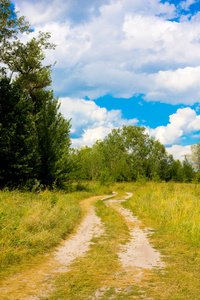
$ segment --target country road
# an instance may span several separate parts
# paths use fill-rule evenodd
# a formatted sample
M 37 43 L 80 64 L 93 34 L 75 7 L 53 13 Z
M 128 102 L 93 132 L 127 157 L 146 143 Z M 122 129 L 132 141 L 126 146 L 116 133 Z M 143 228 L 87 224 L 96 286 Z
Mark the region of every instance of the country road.
M 116 282 L 121 280 L 122 283 L 115 287 L 115 293 L 121 292 L 124 286 L 123 293 L 130 292 L 132 285 L 136 284 L 140 289 L 143 285 L 143 281 L 146 281 L 151 272 L 155 268 L 159 268 L 163 269 L 165 265 L 162 260 L 160 253 L 154 249 L 149 241 L 149 237 L 152 229 L 144 227 L 137 217 L 132 214 L 128 209 L 123 208 L 122 203 L 133 195 L 128 193 L 122 199 L 114 198 L 115 194 L 105 197 L 95 197 L 83 200 L 81 206 L 84 213 L 84 217 L 81 223 L 76 229 L 56 250 L 52 255 L 45 256 L 43 262 L 33 266 L 29 269 L 25 270 L 11 278 L 5 281 L 3 285 L 0 289 L 1 300 L 26 300 L 49 299 L 56 290 L 55 280 L 60 275 L 70 272 L 72 263 L 81 257 L 86 257 L 94 239 L 98 242 L 98 238 L 106 236 L 106 228 L 100 217 L 96 214 L 94 204 L 100 200 L 104 200 L 105 206 L 119 214 L 124 223 L 128 229 L 129 238 L 127 242 L 119 246 L 116 254 L 118 258 L 120 268 L 118 273 L 115 274 Z M 110 299 L 106 294 L 110 287 L 108 283 L 104 279 L 104 283 L 96 289 L 92 295 L 88 295 L 88 299 Z M 75 294 L 70 296 L 65 295 L 65 299 L 78 299 Z M 122 275 L 116 275 L 124 273 L 123 278 L 121 278 Z M 51 298 L 54 299 L 63 299 L 61 298 Z M 141 299 L 139 295 L 137 299 Z

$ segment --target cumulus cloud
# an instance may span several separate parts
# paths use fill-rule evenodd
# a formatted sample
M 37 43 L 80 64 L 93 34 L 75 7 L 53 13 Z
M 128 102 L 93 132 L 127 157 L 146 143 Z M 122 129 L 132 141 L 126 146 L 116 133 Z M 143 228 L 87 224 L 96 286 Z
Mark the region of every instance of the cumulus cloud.
M 31 2 L 27 0 L 14 0 L 19 9 L 30 21 L 35 28 L 34 36 L 39 30 L 52 32 L 52 41 L 57 44 L 56 51 L 47 51 L 47 62 L 58 62 L 53 71 L 53 88 L 55 92 L 68 96 L 81 98 L 87 96 L 92 99 L 108 94 L 118 97 L 128 98 L 138 93 L 145 94 L 148 101 L 160 101 L 170 103 L 180 103 L 191 104 L 199 101 L 200 88 L 196 82 L 199 75 L 200 57 L 200 34 L 199 19 L 197 15 L 188 20 L 183 20 L 179 23 L 168 20 L 177 16 L 176 7 L 168 2 L 162 3 L 158 0 L 145 1 L 131 0 L 116 1 L 106 0 L 83 1 L 73 0 L 50 0 L 47 6 L 44 0 Z M 194 1 L 190 0 L 182 2 L 182 7 L 189 7 Z
M 60 98 L 61 106 L 60 110 L 66 119 L 71 119 L 72 129 L 71 131 L 72 135 L 72 140 L 73 146 L 90 145 L 94 144 L 98 140 L 103 139 L 114 128 L 118 128 L 124 125 L 136 125 L 139 121 L 135 118 L 127 120 L 123 118 L 121 110 L 112 110 L 108 111 L 105 107 L 99 107 L 94 101 L 81 99 Z M 185 154 L 184 149 L 188 152 L 188 147 L 182 149 L 179 145 L 170 148 L 169 145 L 180 143 L 181 139 L 188 135 L 192 136 L 194 133 L 198 133 L 200 130 L 200 115 L 197 115 L 197 112 L 189 107 L 185 108 L 179 109 L 173 114 L 169 116 L 169 124 L 166 126 L 159 126 L 154 129 L 146 127 L 146 131 L 152 136 L 153 136 L 166 146 L 168 145 L 169 153 L 173 153 L 177 156 L 179 151 L 181 156 Z
M 186 155 L 190 155 L 191 153 L 191 147 L 189 146 L 174 145 L 171 147 L 167 147 L 166 150 L 168 153 L 168 154 L 172 154 L 175 160 L 179 159 L 181 162 L 185 157 Z
M 75 138 L 70 139 L 72 140 L 72 145 L 73 147 L 86 146 L 92 146 L 97 140 L 101 140 L 110 133 L 112 128 L 100 126 L 98 127 L 85 130 L 84 128 L 84 132 L 81 137 L 82 138 L 73 139 Z
M 96 142 L 96 140 L 102 139 L 114 128 L 122 127 L 124 125 L 135 125 L 139 121 L 135 118 L 127 120 L 123 118 L 121 110 L 112 110 L 108 111 L 106 108 L 102 108 L 95 104 L 95 102 L 93 101 L 81 99 L 62 98 L 60 99 L 61 105 L 60 110 L 66 119 L 71 119 L 72 128 L 71 132 L 73 145 L 79 146 L 82 145 L 91 145 Z
M 156 100 L 173 104 L 179 104 L 181 103 L 186 105 L 195 103 L 200 101 L 200 87 L 199 82 L 200 70 L 200 66 L 196 67 L 187 67 L 183 69 L 172 70 L 166 71 L 160 71 L 154 76 L 153 82 L 154 82 L 152 90 L 146 94 L 145 99 L 148 100 Z
M 33 26 L 37 25 L 48 23 L 59 19 L 59 22 L 62 22 L 66 20 L 66 17 L 72 24 L 76 24 L 87 20 L 95 15 L 97 16 L 99 12 L 99 7 L 104 4 L 109 3 L 109 0 L 81 0 L 83 1 L 75 0 L 49 0 L 48 3 L 44 0 L 36 0 L 33 2 L 26 0 L 15 0 L 13 1 L 20 10 L 21 14 L 27 16 L 28 20 L 30 21 Z
M 176 113 L 171 115 L 169 118 L 170 123 L 166 126 L 160 126 L 155 129 L 153 129 L 147 128 L 147 132 L 151 135 L 155 136 L 155 138 L 165 145 L 171 145 L 180 141 L 180 137 L 181 139 L 186 134 L 190 134 L 193 132 L 199 131 L 200 129 L 200 115 L 197 115 L 197 113 L 189 107 L 187 107 L 182 109 L 178 109 Z
M 188 0 L 184 1 L 181 1 L 179 5 L 181 9 L 188 10 L 190 6 L 196 2 L 196 0 Z

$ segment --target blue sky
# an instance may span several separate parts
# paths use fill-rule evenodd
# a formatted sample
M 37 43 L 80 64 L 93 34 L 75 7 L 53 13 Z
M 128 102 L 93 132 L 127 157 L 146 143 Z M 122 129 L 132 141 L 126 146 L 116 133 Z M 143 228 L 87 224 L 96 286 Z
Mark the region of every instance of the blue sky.
M 37 34 L 40 30 L 51 32 L 53 42 L 58 45 L 55 51 L 46 51 L 46 63 L 57 63 L 52 72 L 54 94 L 59 97 L 61 102 L 61 111 L 67 119 L 72 118 L 72 128 L 71 133 L 73 146 L 91 145 L 98 139 L 102 139 L 114 128 L 121 127 L 123 124 L 145 126 L 146 131 L 164 144 L 168 152 L 173 154 L 175 158 L 183 159 L 184 155 L 190 152 L 190 145 L 197 143 L 200 139 L 200 0 L 167 1 L 145 0 L 49 0 L 47 5 L 47 0 L 12 0 L 16 7 L 30 22 L 35 31 L 28 37 L 23 36 L 22 39 L 26 40 Z

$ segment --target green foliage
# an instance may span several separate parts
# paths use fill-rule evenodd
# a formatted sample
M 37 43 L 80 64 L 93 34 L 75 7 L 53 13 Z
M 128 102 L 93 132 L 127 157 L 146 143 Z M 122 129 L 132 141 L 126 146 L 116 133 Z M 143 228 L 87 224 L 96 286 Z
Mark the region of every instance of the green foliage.
M 97 141 L 91 148 L 87 147 L 69 151 L 70 141 L 69 131 L 71 122 L 65 120 L 58 111 L 59 107 L 58 100 L 53 98 L 53 92 L 47 89 L 51 84 L 51 65 L 43 65 L 45 57 L 44 49 L 54 49 L 55 45 L 50 42 L 50 34 L 40 32 L 38 38 L 32 38 L 26 43 L 20 42 L 20 32 L 31 33 L 29 25 L 23 17 L 18 17 L 13 6 L 9 0 L 0 0 L 0 62 L 3 63 L 0 92 L 0 134 L 0 159 L 4 161 L 0 176 L 0 186 L 18 186 L 26 183 L 30 189 L 37 180 L 42 186 L 60 185 L 69 178 L 77 180 L 98 180 L 103 184 L 109 184 L 115 181 L 136 181 L 139 175 L 152 181 L 167 181 L 171 180 L 183 182 L 191 182 L 194 177 L 193 167 L 186 158 L 183 164 L 179 161 L 174 161 L 173 157 L 167 154 L 164 146 L 146 133 L 144 127 L 134 126 L 124 126 L 120 129 L 115 129 L 102 141 Z M 199 156 L 200 142 L 192 147 L 192 158 L 196 169 L 199 170 Z M 10 78 L 6 80 L 5 76 L 9 74 Z
M 53 98 L 53 92 L 46 89 L 51 83 L 51 65 L 46 66 L 42 65 L 45 58 L 44 49 L 54 49 L 56 45 L 49 43 L 50 34 L 40 32 L 38 38 L 32 38 L 25 44 L 20 41 L 19 33 L 26 31 L 27 33 L 31 31 L 28 24 L 23 17 L 19 19 L 15 12 L 14 7 L 8 0 L 1 0 L 0 5 L 1 29 L 0 33 L 1 59 L 5 67 L 1 73 L 4 74 L 1 78 L 0 103 L 0 131 L 1 135 L 0 140 L 0 158 L 4 162 L 0 172 L 0 186 L 17 186 L 26 185 L 31 188 L 36 180 L 40 185 L 51 186 L 56 183 L 60 186 L 67 178 L 67 174 L 69 171 L 69 161 L 68 154 L 70 143 L 70 137 L 69 135 L 70 125 L 69 121 L 66 121 L 58 111 L 59 107 L 58 100 Z M 5 77 L 5 68 L 10 77 L 9 79 Z M 12 80 L 13 73 L 15 79 Z
M 33 179 L 36 175 L 38 166 L 37 139 L 36 131 L 34 127 L 34 122 L 35 120 L 32 114 L 33 110 L 33 106 L 26 92 L 25 93 L 17 83 L 10 84 L 7 78 L 1 78 L 0 81 L 0 159 L 1 163 L 0 176 L 0 187 L 7 185 L 12 187 L 20 185 L 28 180 Z
M 192 152 L 191 157 L 192 163 L 193 161 L 194 166 L 198 173 L 199 170 L 200 172 L 200 143 L 199 141 L 196 145 L 192 145 L 191 148 L 191 152 Z
M 16 13 L 13 5 L 12 5 L 10 0 L 1 0 L 0 3 L 0 62 L 7 63 L 9 57 L 11 52 L 12 52 L 14 42 L 18 39 L 18 34 L 27 31 L 25 32 L 30 32 L 29 25 L 27 21 L 26 22 L 24 17 L 18 17 Z M 1 73 L 4 73 L 5 69 L 4 67 L 1 67 Z
M 183 165 L 184 178 L 184 182 L 192 182 L 192 181 L 195 176 L 195 172 L 191 162 L 190 161 L 189 157 L 187 156 L 186 155 L 184 160 L 183 163 L 182 167 Z
M 48 92 L 43 92 L 49 94 L 49 98 L 47 102 L 43 106 L 38 116 L 37 124 L 39 147 L 40 166 L 39 175 L 39 179 L 44 185 L 48 186 L 52 186 L 55 181 L 57 185 L 61 185 L 67 178 L 67 175 L 69 171 L 69 154 L 70 138 L 69 131 L 71 126 L 70 121 L 66 121 L 58 110 L 59 109 L 58 100 L 53 98 L 53 94 Z
M 51 65 L 46 66 L 42 65 L 45 58 L 44 49 L 54 49 L 56 45 L 49 43 L 50 35 L 49 33 L 44 33 L 40 32 L 38 39 L 33 38 L 25 44 L 19 41 L 15 42 L 13 46 L 12 52 L 7 60 L 7 64 L 9 68 L 12 73 L 16 73 L 17 77 L 17 81 L 27 90 L 33 101 L 35 108 L 35 113 L 39 111 L 40 107 L 40 103 L 43 98 L 42 98 L 40 94 L 42 89 L 46 87 L 51 85 Z
M 163 180 L 168 181 L 172 179 L 176 181 L 185 181 L 189 182 L 192 180 L 193 176 L 192 168 L 188 161 L 185 161 L 183 165 L 178 161 L 175 161 L 171 155 L 167 155 L 165 147 L 159 142 L 145 133 L 145 128 L 137 126 L 124 126 L 120 129 L 115 129 L 102 141 L 97 141 L 91 148 L 87 147 L 74 150 L 70 158 L 75 162 L 72 177 L 84 179 L 89 179 L 98 180 L 102 183 L 128 181 L 134 181 L 138 180 L 138 175 L 144 178 L 158 182 Z
M 128 189 L 133 192 L 133 197 L 127 202 L 129 207 L 136 214 L 140 216 L 147 217 L 155 222 L 158 227 L 170 232 L 174 233 L 181 239 L 199 247 L 200 243 L 200 222 L 199 199 L 200 186 L 192 184 L 183 184 L 170 182 L 168 183 L 155 183 L 149 182 L 144 185 L 133 185 Z

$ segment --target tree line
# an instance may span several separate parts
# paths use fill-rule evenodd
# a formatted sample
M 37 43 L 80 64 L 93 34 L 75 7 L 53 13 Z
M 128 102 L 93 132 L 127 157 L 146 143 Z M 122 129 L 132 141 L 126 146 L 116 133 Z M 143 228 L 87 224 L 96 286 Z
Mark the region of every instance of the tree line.
M 137 126 L 123 126 L 123 128 L 115 129 L 102 141 L 98 141 L 91 147 L 84 147 L 77 149 L 72 149 L 71 154 L 73 166 L 72 176 L 74 179 L 97 180 L 103 183 L 122 181 L 151 180 L 159 182 L 160 181 L 168 181 L 172 180 L 178 182 L 192 182 L 197 176 L 197 171 L 200 171 L 200 154 L 198 157 L 194 151 L 193 152 L 194 157 L 199 159 L 198 167 L 194 168 L 191 158 L 189 156 L 185 156 L 183 162 L 174 159 L 172 155 L 167 154 L 165 147 L 159 141 L 145 133 L 145 128 Z M 192 148 L 199 151 L 200 147 L 200 142 Z
M 77 149 L 70 148 L 70 120 L 65 120 L 59 111 L 59 102 L 54 96 L 51 87 L 51 65 L 44 65 L 45 49 L 54 49 L 55 45 L 49 42 L 50 34 L 41 32 L 37 38 L 33 38 L 24 43 L 20 39 L 21 34 L 29 34 L 32 30 L 24 17 L 18 17 L 13 6 L 9 0 L 0 0 L 0 136 L 0 188 L 9 187 L 20 187 L 24 186 L 31 187 L 37 182 L 50 187 L 55 184 L 61 186 L 66 180 L 98 180 L 102 183 L 106 183 L 118 181 L 132 181 L 144 178 L 157 181 L 163 180 L 167 181 L 172 180 L 183 182 L 191 182 L 200 169 L 200 142 L 192 147 L 194 166 L 187 156 L 182 163 L 173 159 L 172 155 L 167 154 L 164 146 L 158 141 L 146 134 L 145 127 L 131 126 L 115 129 L 102 141 L 98 141 L 91 147 L 84 147 Z

